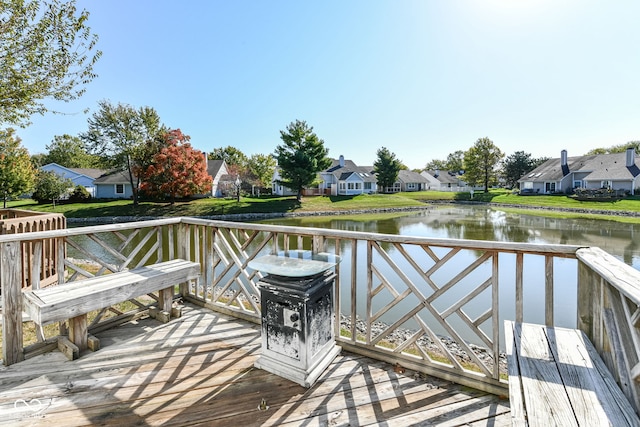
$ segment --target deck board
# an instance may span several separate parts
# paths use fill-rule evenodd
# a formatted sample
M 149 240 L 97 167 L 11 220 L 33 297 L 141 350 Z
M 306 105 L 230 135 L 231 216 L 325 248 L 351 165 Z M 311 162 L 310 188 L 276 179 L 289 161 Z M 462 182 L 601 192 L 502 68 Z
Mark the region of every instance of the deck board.
M 138 425 L 142 426 L 231 425 L 251 426 L 338 425 L 364 426 L 385 423 L 389 425 L 488 425 L 501 426 L 510 424 L 509 403 L 505 399 L 409 371 L 399 375 L 390 364 L 349 353 L 340 354 L 311 389 L 306 388 L 252 366 L 260 353 L 260 326 L 187 304 L 181 317 L 163 325 L 151 319 L 142 319 L 99 333 L 102 348 L 95 353 L 87 352 L 78 360 L 70 361 L 59 352 L 51 352 L 8 367 L 0 367 L 0 425 L 31 426 Z M 263 398 L 269 408 L 263 411 L 258 408 Z

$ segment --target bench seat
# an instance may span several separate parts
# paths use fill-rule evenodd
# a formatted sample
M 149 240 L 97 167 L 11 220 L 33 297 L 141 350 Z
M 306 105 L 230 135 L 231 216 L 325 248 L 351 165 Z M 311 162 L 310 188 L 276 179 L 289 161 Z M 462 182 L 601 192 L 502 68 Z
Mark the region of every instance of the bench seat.
M 610 372 L 585 334 L 581 330 L 505 321 L 505 339 L 508 363 L 509 385 L 512 425 L 524 426 L 640 426 L 640 421 L 632 406 L 618 386 Z
M 119 272 L 93 277 L 43 289 L 23 291 L 24 310 L 36 324 L 41 325 L 70 319 L 69 332 L 71 341 L 81 350 L 87 348 L 87 335 L 86 314 L 122 302 L 153 292 L 160 291 L 159 303 L 163 311 L 170 311 L 174 285 L 198 278 L 200 274 L 200 264 L 180 259 L 175 259 Z

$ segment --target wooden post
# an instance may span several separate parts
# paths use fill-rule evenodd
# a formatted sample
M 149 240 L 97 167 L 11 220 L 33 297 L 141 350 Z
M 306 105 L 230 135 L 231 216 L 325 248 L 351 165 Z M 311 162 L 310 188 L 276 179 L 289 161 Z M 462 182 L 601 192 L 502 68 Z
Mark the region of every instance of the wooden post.
M 545 325 L 551 327 L 555 326 L 554 323 L 554 278 L 553 263 L 554 257 L 550 255 L 545 255 Z
M 39 240 L 33 243 L 32 249 L 30 281 L 31 288 L 34 290 L 40 289 L 41 284 L 40 282 L 41 278 L 42 260 L 42 255 L 43 241 Z
M 601 309 L 593 306 L 593 293 L 597 288 L 594 282 L 594 272 L 580 260 L 578 260 L 577 304 L 577 328 L 583 331 L 596 346 L 598 348 L 598 341 L 594 339 L 593 333 L 594 329 L 593 320 L 593 311 Z
M 500 346 L 501 336 L 500 332 L 499 303 L 499 254 L 497 251 L 493 253 L 492 260 L 492 308 L 493 316 L 492 314 L 493 346 L 493 354 L 497 356 L 500 352 Z M 493 378 L 499 380 L 499 357 L 493 357 Z
M 199 283 L 198 289 L 202 289 L 203 294 L 202 296 L 203 300 L 207 301 L 207 293 L 208 285 L 214 283 L 215 275 L 215 245 L 216 229 L 207 226 L 203 237 L 204 241 L 204 266 L 202 278 L 198 279 Z M 196 293 L 196 297 L 198 297 L 197 292 Z
M 24 360 L 23 345 L 22 312 L 22 277 L 21 246 L 20 242 L 8 242 L 2 244 L 0 248 L 0 284 L 3 307 L 3 317 L 2 328 L 3 338 L 2 353 L 4 365 L 10 365 Z
M 162 310 L 170 313 L 171 311 L 173 299 L 173 286 L 168 288 L 162 289 L 159 292 L 159 299 L 158 303 L 161 309 Z
M 56 260 L 57 261 L 56 272 L 58 281 L 58 285 L 65 284 L 65 268 L 66 246 L 66 240 L 63 238 L 55 238 L 55 244 L 56 248 L 55 249 L 57 253 Z
M 88 347 L 87 340 L 88 331 L 87 322 L 87 316 L 88 315 L 85 314 L 69 319 L 69 337 L 70 341 L 78 347 L 79 351 L 87 350 Z
M 190 256 L 189 244 L 190 240 L 188 234 L 190 232 L 190 228 L 187 224 L 181 223 L 178 226 L 178 234 L 177 238 L 178 246 L 177 251 L 178 258 L 188 260 Z M 180 294 L 184 296 L 189 294 L 189 282 L 185 282 L 180 284 Z M 159 296 L 162 299 L 162 291 Z M 162 301 L 158 302 L 162 305 Z
M 516 314 L 516 322 L 521 323 L 523 322 L 523 276 L 524 256 L 522 252 L 518 252 L 516 255 L 516 278 L 515 282 L 516 286 L 515 292 Z

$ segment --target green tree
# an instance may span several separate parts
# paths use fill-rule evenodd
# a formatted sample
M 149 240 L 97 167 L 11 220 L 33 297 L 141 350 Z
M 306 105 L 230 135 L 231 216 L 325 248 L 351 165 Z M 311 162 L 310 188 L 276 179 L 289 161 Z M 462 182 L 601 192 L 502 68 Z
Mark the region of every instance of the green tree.
M 447 156 L 446 167 L 446 171 L 459 172 L 464 169 L 464 151 L 458 150 L 452 153 Z
M 483 138 L 479 138 L 474 145 L 464 155 L 464 160 L 465 172 L 464 177 L 465 181 L 471 185 L 483 184 L 485 193 L 487 192 L 490 185 L 497 183 L 498 177 L 498 166 L 504 155 L 502 152 L 488 137 Z
M 0 123 L 10 123 L 23 126 L 29 123 L 30 116 L 35 113 L 43 114 L 49 110 L 44 101 L 48 99 L 67 102 L 78 98 L 84 93 L 86 84 L 96 77 L 93 71 L 93 66 L 101 55 L 100 51 L 95 49 L 97 38 L 86 24 L 89 14 L 85 9 L 77 13 L 75 0 L 0 0 Z
M 458 172 L 464 169 L 464 151 L 460 150 L 455 151 L 455 152 L 448 154 L 447 159 L 443 160 L 434 159 L 425 165 L 425 170 L 432 170 L 447 171 Z
M 232 146 L 228 146 L 223 148 L 215 148 L 212 152 L 207 155 L 210 160 L 224 160 L 227 165 L 232 166 L 234 165 L 239 167 L 241 169 L 245 169 L 247 166 L 248 159 L 246 155 L 240 150 Z
M 586 155 L 607 154 L 619 153 L 624 152 L 629 148 L 634 148 L 636 152 L 640 152 L 640 141 L 631 141 L 624 144 L 612 145 L 614 146 L 593 149 L 586 153 Z
M 21 145 L 21 139 L 15 135 L 15 130 L 11 128 L 4 130 L 0 130 L 0 195 L 3 200 L 3 207 L 6 208 L 6 201 L 30 191 L 33 187 L 36 172 L 32 164 L 28 150 Z
M 397 180 L 399 172 L 401 169 L 401 162 L 396 158 L 395 154 L 390 152 L 387 148 L 383 147 L 377 151 L 377 158 L 374 164 L 374 173 L 376 173 L 378 187 L 382 188 L 383 192 L 388 188 L 393 186 Z
M 447 166 L 447 162 L 445 160 L 433 159 L 425 165 L 425 170 L 435 170 L 446 171 L 448 170 Z
M 248 158 L 242 151 L 232 146 L 228 146 L 223 148 L 217 148 L 207 155 L 210 160 L 224 160 L 227 168 L 228 174 L 239 178 L 242 184 L 248 185 L 252 178 L 251 173 L 248 168 Z M 236 194 L 240 194 L 238 190 Z
M 503 163 L 503 170 L 506 186 L 509 188 L 513 188 L 517 187 L 517 182 L 522 176 L 535 168 L 535 161 L 530 154 L 523 151 L 517 151 L 506 157 Z
M 155 139 L 164 128 L 160 123 L 160 119 L 156 111 L 150 107 L 143 107 L 137 110 L 132 106 L 125 104 L 112 105 L 109 101 L 104 100 L 99 103 L 99 110 L 88 119 L 88 131 L 80 136 L 88 148 L 90 152 L 103 158 L 113 167 L 125 171 L 128 175 L 133 193 L 133 204 L 138 205 L 138 192 L 140 179 L 134 172 L 137 166 L 149 164 L 154 154 L 148 148 L 147 142 Z
M 302 199 L 302 190 L 316 182 L 317 173 L 331 166 L 331 160 L 327 157 L 328 151 L 324 146 L 324 141 L 313 132 L 313 127 L 308 126 L 305 121 L 296 120 L 288 125 L 285 131 L 280 131 L 283 144 L 276 147 L 275 154 L 280 170 L 281 179 L 279 183 L 297 192 L 297 199 L 299 203 Z
M 276 166 L 276 161 L 271 155 L 255 154 L 250 156 L 247 162 L 247 167 L 250 173 L 255 179 L 257 185 L 266 188 L 271 188 L 271 183 Z
M 39 203 L 43 203 L 49 201 L 55 206 L 55 201 L 58 200 L 73 187 L 73 182 L 69 179 L 63 178 L 51 171 L 38 171 L 34 191 L 32 197 L 35 200 Z
M 46 155 L 42 153 L 39 153 L 31 155 L 31 160 L 32 166 L 36 169 L 44 165 L 44 161 L 46 160 Z
M 89 154 L 85 148 L 84 144 L 80 137 L 65 134 L 60 136 L 56 135 L 51 143 L 45 147 L 49 151 L 42 160 L 45 164 L 54 163 L 69 168 L 89 168 L 98 167 L 101 159 L 97 156 Z

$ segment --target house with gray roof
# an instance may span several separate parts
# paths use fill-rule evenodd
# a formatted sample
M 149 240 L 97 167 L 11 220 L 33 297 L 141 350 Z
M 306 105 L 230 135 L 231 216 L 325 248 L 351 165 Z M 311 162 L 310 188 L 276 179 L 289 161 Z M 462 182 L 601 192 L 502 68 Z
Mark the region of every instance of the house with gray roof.
M 469 188 L 465 182 L 461 180 L 461 175 L 457 172 L 433 170 L 426 170 L 421 172 L 421 174 L 427 181 L 425 190 L 448 191 L 468 191 Z
M 204 154 L 206 165 L 206 169 L 208 174 L 212 177 L 212 181 L 211 196 L 216 197 L 223 197 L 225 193 L 225 185 L 220 185 L 222 177 L 223 177 L 229 174 L 226 162 L 223 160 L 209 160 L 206 153 Z
M 332 164 L 326 169 L 318 173 L 318 186 L 313 188 L 308 188 L 304 190 L 304 195 L 350 195 L 369 194 L 377 192 L 377 181 L 372 167 L 365 167 L 357 166 L 352 160 L 346 160 L 342 155 L 337 159 L 332 159 Z M 276 168 L 273 179 L 273 194 L 282 196 L 295 195 L 296 192 L 278 183 L 281 178 L 279 168 Z
M 548 194 L 561 193 L 565 194 L 577 188 L 594 189 L 606 188 L 613 190 L 620 190 L 634 194 L 638 193 L 640 185 L 640 158 L 636 153 L 634 148 L 628 148 L 626 152 L 620 153 L 568 157 L 566 150 L 562 150 L 560 158 L 551 159 L 541 165 L 521 178 L 518 182 L 521 194 Z
M 94 182 L 95 179 L 106 173 L 106 170 L 93 168 L 69 168 L 59 165 L 56 163 L 50 163 L 39 167 L 40 170 L 48 172 L 52 172 L 62 178 L 71 180 L 74 188 L 79 185 L 84 187 L 92 197 L 96 197 L 96 188 Z
M 404 191 L 408 192 L 417 191 L 421 191 L 426 190 L 428 181 L 425 177 L 418 173 L 408 170 L 400 170 L 398 174 L 398 178 L 396 183 L 399 187 L 399 191 Z M 394 184 L 394 189 L 396 186 Z
M 330 167 L 319 173 L 321 181 L 318 187 L 320 194 L 333 195 L 354 195 L 375 193 L 377 190 L 377 181 L 372 167 L 363 167 L 357 166 L 352 160 L 346 160 L 342 155 L 337 159 L 332 159 L 332 163 Z
M 133 198 L 133 193 L 132 188 L 127 171 L 109 171 L 93 181 L 96 189 L 96 198 L 116 199 Z

